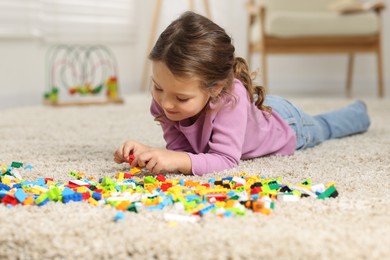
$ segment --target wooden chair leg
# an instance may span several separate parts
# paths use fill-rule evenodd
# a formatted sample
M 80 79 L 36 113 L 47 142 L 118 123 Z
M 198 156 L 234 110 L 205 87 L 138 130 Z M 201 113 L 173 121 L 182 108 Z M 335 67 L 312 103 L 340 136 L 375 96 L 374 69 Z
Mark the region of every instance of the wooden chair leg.
M 211 12 L 209 2 L 208 0 L 203 0 L 203 3 L 205 10 L 206 15 L 210 20 L 212 16 L 211 17 Z
M 157 2 L 154 9 L 153 16 L 152 27 L 150 33 L 149 43 L 147 52 L 149 53 L 151 50 L 153 46 L 156 36 L 159 19 L 161 10 L 162 0 L 157 0 Z M 150 67 L 150 63 L 148 59 L 145 60 L 143 72 L 143 77 L 141 85 L 141 90 L 143 91 L 147 90 L 148 86 L 148 78 Z M 206 15 L 210 20 L 211 18 L 211 13 L 208 0 L 203 1 L 206 14 Z M 195 8 L 194 0 L 189 0 L 189 8 L 192 12 Z
M 189 9 L 190 11 L 194 11 L 195 7 L 194 0 L 190 0 L 188 1 L 189 3 Z
M 383 96 L 384 98 L 384 82 L 383 78 L 382 53 L 380 42 L 378 45 L 376 55 L 377 53 L 377 65 L 378 75 L 377 73 L 378 81 L 378 96 L 382 98 Z
M 354 58 L 354 53 L 349 53 L 348 58 L 347 78 L 346 85 L 346 93 L 347 97 L 351 97 L 352 80 L 353 76 Z
M 269 92 L 267 78 L 267 56 L 265 52 L 264 53 L 264 49 L 261 54 L 262 56 L 262 70 L 261 68 L 262 74 L 262 84 L 265 89 L 267 94 Z
M 157 0 L 153 14 L 152 28 L 151 28 L 147 52 L 149 53 L 153 47 L 154 42 L 156 37 L 157 30 L 159 19 L 161 8 L 161 4 L 162 4 L 161 0 Z M 148 86 L 148 78 L 150 66 L 150 61 L 146 58 L 145 60 L 143 72 L 143 77 L 142 81 L 141 90 L 143 91 L 147 90 Z

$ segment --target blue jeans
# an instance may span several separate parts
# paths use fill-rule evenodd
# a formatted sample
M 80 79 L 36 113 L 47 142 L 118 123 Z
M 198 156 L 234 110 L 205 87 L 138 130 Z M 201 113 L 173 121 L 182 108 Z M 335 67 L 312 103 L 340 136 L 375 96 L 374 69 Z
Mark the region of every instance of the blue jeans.
M 361 101 L 357 101 L 345 107 L 339 109 L 313 116 L 309 115 L 285 99 L 276 96 L 268 95 L 264 103 L 266 105 L 272 107 L 272 110 L 279 114 L 295 132 L 297 139 L 296 149 L 303 149 L 315 146 L 326 140 L 343 137 L 367 131 L 370 125 L 370 121 L 365 104 Z

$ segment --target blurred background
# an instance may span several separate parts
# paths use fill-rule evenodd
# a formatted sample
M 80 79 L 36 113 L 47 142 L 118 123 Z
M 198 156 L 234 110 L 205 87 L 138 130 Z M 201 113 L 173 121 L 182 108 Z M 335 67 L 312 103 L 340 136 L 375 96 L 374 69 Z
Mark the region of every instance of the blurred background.
M 47 87 L 47 65 L 46 56 L 50 47 L 57 44 L 105 44 L 115 55 L 118 66 L 118 78 L 121 95 L 126 96 L 142 92 L 144 68 L 151 38 L 151 33 L 157 0 L 108 0 L 0 0 L 0 109 L 22 106 L 41 104 L 44 91 Z M 291 97 L 310 97 L 341 98 L 345 97 L 345 88 L 347 61 L 348 56 L 343 54 L 285 55 L 281 54 L 268 56 L 268 81 L 269 93 Z M 224 28 L 233 37 L 237 56 L 247 57 L 248 35 L 248 12 L 245 0 L 208 0 L 212 20 Z M 377 98 L 377 64 L 375 55 L 368 53 L 356 55 L 353 80 L 352 97 L 361 98 Z M 163 0 L 161 4 L 161 8 L 156 30 L 157 36 L 173 20 L 177 18 L 183 11 L 188 10 L 190 1 L 182 0 Z M 385 94 L 390 95 L 390 80 L 388 70 L 390 63 L 390 22 L 389 7 L 382 12 L 382 28 L 383 63 Z M 205 1 L 194 0 L 194 10 L 202 14 L 206 14 Z M 256 54 L 251 57 L 252 71 L 261 67 L 260 54 Z

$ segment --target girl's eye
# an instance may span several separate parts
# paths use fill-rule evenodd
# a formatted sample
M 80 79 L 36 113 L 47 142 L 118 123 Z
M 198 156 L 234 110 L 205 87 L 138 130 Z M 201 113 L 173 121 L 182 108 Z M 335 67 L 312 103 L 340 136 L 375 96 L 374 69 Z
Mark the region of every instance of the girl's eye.
M 181 98 L 177 97 L 177 100 L 180 102 L 185 102 L 189 100 L 189 98 Z
M 160 89 L 157 85 L 153 85 L 154 90 L 157 91 L 162 91 L 162 89 Z

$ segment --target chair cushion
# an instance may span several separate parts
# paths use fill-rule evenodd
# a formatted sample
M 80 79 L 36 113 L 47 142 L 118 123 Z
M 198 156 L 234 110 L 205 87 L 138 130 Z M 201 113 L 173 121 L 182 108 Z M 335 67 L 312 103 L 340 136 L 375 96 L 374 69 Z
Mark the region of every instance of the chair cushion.
M 262 0 L 257 1 L 261 3 L 265 6 L 266 6 L 268 11 L 310 11 L 308 12 L 317 11 L 324 11 L 328 10 L 328 7 L 333 4 L 342 1 L 346 1 L 344 0 Z
M 345 15 L 334 12 L 323 11 L 315 12 L 280 11 L 279 11 L 269 11 L 266 16 L 265 25 L 265 33 L 270 36 L 281 37 L 318 36 L 347 36 L 352 35 L 359 36 L 376 34 L 379 30 L 379 20 L 377 15 L 373 12 L 364 12 Z M 260 40 L 260 23 L 256 22 L 251 31 L 253 42 Z

